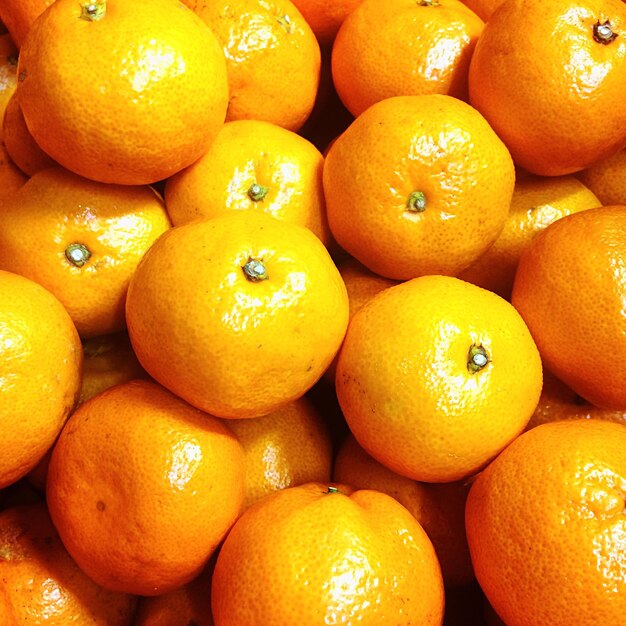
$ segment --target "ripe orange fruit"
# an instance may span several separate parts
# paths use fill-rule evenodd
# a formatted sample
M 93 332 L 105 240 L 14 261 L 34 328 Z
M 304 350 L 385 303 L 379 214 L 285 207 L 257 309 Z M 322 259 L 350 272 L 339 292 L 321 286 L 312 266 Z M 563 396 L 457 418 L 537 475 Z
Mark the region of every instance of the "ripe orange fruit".
M 311 401 L 304 396 L 266 416 L 250 419 L 229 421 L 228 425 L 242 445 L 244 451 L 245 483 L 243 510 L 247 508 L 262 497 L 275 491 L 309 482 L 326 482 L 330 480 L 333 457 L 331 440 L 327 426 Z
M 50 518 L 44 502 L 35 504 L 16 506 L 0 512 L 0 576 L 4 593 L 0 595 L 0 613 L 3 626 L 17 624 L 44 624 L 52 626 L 66 626 L 70 624 L 91 624 L 101 626 L 131 626 L 137 599 L 130 595 L 106 590 L 98 585 L 82 572 L 66 551 Z
M 542 366 L 538 351 L 524 322 L 512 305 L 493 293 L 452 277 L 426 275 L 389 288 L 375 297 L 358 311 L 351 320 L 337 363 L 336 389 L 339 402 L 351 431 L 364 449 L 386 467 L 406 477 L 427 482 L 450 482 L 475 474 L 523 431 L 538 402 L 542 381 Z
M 3 445 L 0 457 L 0 489 L 16 481 L 32 469 L 54 442 L 77 399 L 80 384 L 82 353 L 78 334 L 69 316 L 58 299 L 41 286 L 21 276 L 0 270 L 0 428 L 3 433 Z
M 484 22 L 487 22 L 496 9 L 502 4 L 504 0 L 462 0 L 464 4 L 477 14 Z
M 623 303 L 626 296 L 626 254 L 623 243 L 626 233 L 626 206 L 605 206 L 563 217 L 537 235 L 520 259 L 513 288 L 512 302 L 526 322 L 534 338 L 546 367 L 582 397 L 601 408 L 626 410 L 626 325 L 623 314 Z
M 0 138 L 0 204 L 3 208 L 5 200 L 14 194 L 17 190 L 21 188 L 28 179 L 21 170 L 19 170 L 11 159 L 7 152 L 3 141 Z
M 626 150 L 621 150 L 607 158 L 599 161 L 588 168 L 577 173 L 577 178 L 593 191 L 600 200 L 603 205 L 613 205 L 615 204 L 626 205 Z
M 374 103 L 392 96 L 434 94 L 446 94 L 466 100 L 468 96 L 467 79 L 472 52 L 484 26 L 483 21 L 459 0 L 364 0 L 350 14 L 343 23 L 334 42 L 332 52 L 332 76 L 340 98 L 353 115 L 357 116 Z
M 23 275 L 43 285 L 58 297 L 72 317 L 81 336 L 90 337 L 123 330 L 125 326 L 125 297 L 129 281 L 141 257 L 157 237 L 171 226 L 161 199 L 149 187 L 113 185 L 91 181 L 58 167 L 40 171 L 7 200 L 0 214 L 0 268 Z
M 219 44 L 207 25 L 179 2 L 171 0 L 136 0 L 130 4 L 122 0 L 56 0 L 34 23 L 20 51 L 18 98 L 28 127 L 40 147 L 63 166 L 85 177 L 108 183 L 145 184 L 164 179 L 195 161 L 207 150 L 224 121 L 228 97 L 226 63 Z
M 234 418 L 255 417 L 269 413 L 302 396 L 319 379 L 334 357 L 343 339 L 348 322 L 348 301 L 343 281 L 325 247 L 309 229 L 254 211 L 231 211 L 212 219 L 194 222 L 171 229 L 156 241 L 138 267 L 129 286 L 126 311 L 130 338 L 140 362 L 150 375 L 191 404 L 220 417 Z M 188 263 L 193 258 L 193 271 Z
M 211 610 L 210 599 L 212 576 L 215 560 L 213 556 L 207 566 L 200 575 L 190 582 L 169 592 L 157 596 L 143 597 L 139 598 L 133 626 L 214 626 Z
M 296 624 L 308 626 L 324 623 L 357 623 L 369 626 L 441 625 L 443 616 L 443 588 L 439 565 L 432 545 L 423 529 L 411 514 L 390 496 L 371 490 L 355 490 L 344 485 L 328 485 L 324 483 L 310 483 L 280 491 L 257 502 L 240 517 L 227 537 L 217 558 L 212 587 L 212 608 L 216 626 L 276 626 L 280 624 Z
M 480 114 L 466 103 L 446 95 L 398 96 L 376 103 L 358 117 L 331 146 L 326 157 L 323 179 L 330 228 L 339 245 L 373 271 L 383 276 L 402 280 L 428 274 L 456 274 L 472 262 L 490 246 L 503 228 L 508 212 L 514 185 L 514 166 L 507 149 Z
M 7 105 L 17 86 L 17 76 L 18 52 L 12 39 L 8 34 L 0 35 L 0 120 L 2 119 Z
M 49 468 L 46 495 L 51 516 L 69 553 L 90 577 L 105 588 L 141 595 L 159 595 L 180 586 L 196 577 L 239 514 L 243 495 L 243 456 L 240 443 L 221 421 L 190 406 L 152 381 L 136 380 L 108 389 L 84 403 L 70 417 L 54 448 Z
M 333 471 L 333 480 L 360 489 L 373 489 L 392 496 L 410 511 L 427 533 L 433 544 L 440 564 L 445 585 L 449 588 L 466 584 L 473 580 L 474 576 L 465 534 L 464 514 L 466 498 L 469 486 L 461 482 L 435 484 L 421 483 L 399 475 L 379 463 L 364 451 L 352 435 L 348 435 L 338 451 Z
M 562 420 L 581 419 L 598 419 L 616 422 L 626 425 L 626 411 L 613 411 L 596 407 L 582 398 L 566 385 L 547 370 L 545 369 L 542 392 L 537 407 L 527 426 L 527 430 L 544 423 Z
M 359 5 L 362 0 L 341 0 L 330 3 L 325 0 L 293 0 L 293 4 L 297 7 L 304 17 L 316 36 L 322 47 L 330 48 L 338 30 L 342 23 L 351 12 Z
M 626 146 L 626 83 L 623 79 L 626 69 L 626 5 L 620 0 L 519 0 L 504 3 L 489 19 L 472 57 L 469 73 L 470 103 L 480 111 L 509 148 L 515 162 L 532 173 L 551 176 L 576 172 Z
M 221 44 L 226 60 L 230 94 L 226 120 L 256 119 L 270 122 L 293 131 L 299 130 L 309 116 L 314 105 L 320 78 L 321 55 L 319 45 L 312 30 L 291 0 L 222 0 L 218 2 L 205 0 L 184 0 L 209 26 Z
M 4 0 L 0 5 L 0 19 L 6 27 L 16 45 L 20 48 L 28 32 L 33 23 L 36 19 L 54 0 Z
M 322 184 L 323 156 L 313 144 L 293 132 L 270 123 L 256 120 L 240 120 L 226 123 L 205 155 L 189 167 L 170 178 L 165 187 L 165 199 L 168 212 L 175 226 L 195 219 L 212 217 L 231 209 L 256 209 L 309 228 L 327 245 L 330 239 Z
M 36 143 L 27 127 L 15 93 L 15 91 L 7 103 L 2 124 L 2 136 L 7 152 L 14 163 L 25 173 L 30 176 L 43 169 L 54 166 L 56 162 L 49 157 Z
M 505 298 L 510 299 L 515 273 L 520 256 L 530 243 L 535 235 L 553 222 L 566 215 L 599 206 L 601 203 L 594 193 L 573 176 L 549 177 L 530 176 L 516 181 L 508 217 L 503 230 L 492 246 L 473 263 L 457 276 L 462 279 L 492 291 Z
M 541 425 L 523 434 L 498 456 L 473 484 L 467 500 L 466 519 L 468 540 L 477 578 L 490 603 L 508 626 L 528 626 L 540 624 L 555 626 L 585 626 L 622 623 L 626 608 L 626 518 L 624 512 L 624 495 L 626 488 L 626 428 L 622 425 L 600 421 L 576 420 Z

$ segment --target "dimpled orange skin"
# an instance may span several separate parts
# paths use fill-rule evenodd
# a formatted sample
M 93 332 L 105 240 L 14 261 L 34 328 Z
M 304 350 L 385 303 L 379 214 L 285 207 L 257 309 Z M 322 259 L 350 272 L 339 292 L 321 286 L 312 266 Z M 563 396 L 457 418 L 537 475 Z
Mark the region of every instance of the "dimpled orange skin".
M 471 55 L 484 26 L 483 21 L 459 0 L 441 0 L 431 4 L 429 0 L 416 1 L 412 0 L 364 0 L 344 21 L 333 44 L 332 57 L 332 74 L 334 83 L 341 100 L 350 112 L 356 116 L 373 104 L 388 97 L 401 95 L 446 94 L 465 100 L 468 96 L 467 77 Z
M 568 174 L 582 169 L 626 146 L 626 110 L 623 106 L 626 96 L 626 5 L 620 0 L 562 0 L 551 2 L 536 0 L 512 0 L 503 4 L 491 17 L 474 51 L 469 72 L 470 103 L 480 111 L 509 148 L 515 162 L 532 173 L 547 176 Z M 607 21 L 618 36 L 607 45 L 594 40 L 594 24 Z
M 592 191 L 573 176 L 548 177 L 529 176 L 516 182 L 508 218 L 502 231 L 492 246 L 472 264 L 457 276 L 462 279 L 492 291 L 506 299 L 510 299 L 516 268 L 521 255 L 536 234 L 553 222 L 566 215 L 599 206 L 601 202 Z
M 351 320 L 337 363 L 336 393 L 348 425 L 361 446 L 380 463 L 405 477 L 427 482 L 451 482 L 475 474 L 523 431 L 538 402 L 542 381 L 542 368 L 538 351 L 526 326 L 512 305 L 493 293 L 452 277 L 426 276 L 391 287 L 378 295 L 358 311 Z M 482 367 L 473 370 L 471 351 L 484 350 Z
M 626 327 L 623 314 L 623 305 L 626 294 L 626 256 L 622 245 L 626 234 L 626 206 L 617 205 L 595 208 L 562 218 L 537 235 L 520 260 L 513 287 L 512 302 L 525 320 L 536 342 L 546 367 L 579 395 L 600 408 L 626 411 Z
M 277 490 L 314 481 L 321 482 L 330 481 L 333 456 L 330 435 L 323 419 L 311 401 L 305 396 L 270 414 L 259 418 L 229 421 L 229 426 L 242 445 L 245 457 L 245 489 L 243 511 L 262 497 Z
M 168 180 L 165 189 L 165 199 L 168 212 L 174 224 L 179 225 L 198 218 L 213 217 L 227 210 L 255 209 L 267 212 L 275 217 L 309 227 L 327 246 L 330 239 L 322 182 L 323 156 L 314 145 L 296 133 L 270 123 L 256 120 L 240 120 L 226 123 L 218 134 L 208 152 L 192 165 Z M 266 188 L 262 199 L 250 191 L 255 184 Z
M 343 339 L 348 321 L 348 300 L 344 283 L 326 249 L 317 237 L 307 229 L 255 211 L 233 211 L 217 217 L 173 228 L 156 242 L 144 257 L 136 271 L 129 288 L 126 311 L 130 338 L 139 361 L 150 375 L 190 403 L 219 417 L 246 418 L 267 414 L 302 396 L 319 379 L 334 357 Z M 268 279 L 256 281 L 247 278 L 244 267 L 250 261 L 262 260 Z
M 479 113 L 465 103 L 446 95 L 398 96 L 376 103 L 358 117 L 330 147 L 325 162 L 323 179 L 330 228 L 339 245 L 374 272 L 389 278 L 404 280 L 421 275 L 436 274 L 454 275 L 475 260 L 498 236 L 506 220 L 513 191 L 515 174 L 512 160 L 506 148 Z M 426 205 L 424 211 L 412 210 L 408 205 L 413 192 L 423 192 Z
M 226 58 L 230 94 L 226 119 L 230 121 L 242 119 L 256 119 L 273 123 L 293 131 L 300 129 L 313 109 L 320 78 L 321 56 L 319 45 L 312 30 L 302 15 L 290 0 L 223 0 L 219 2 L 204 0 L 183 0 L 211 27 L 222 47 Z
M 239 442 L 221 421 L 197 410 L 152 381 L 136 380 L 110 388 L 81 405 L 72 415 L 54 447 L 48 473 L 46 495 L 51 516 L 69 553 L 91 578 L 106 588 L 141 595 L 157 595 L 174 589 L 196 577 L 239 514 L 243 496 L 243 454 Z
M 0 458 L 0 489 L 15 482 L 33 468 L 55 441 L 78 397 L 81 376 L 82 352 L 79 338 L 72 321 L 60 302 L 49 292 L 36 283 L 12 273 L 0 271 L 0 429 L 3 433 L 3 446 Z
M 7 103 L 2 124 L 2 136 L 7 152 L 14 163 L 25 173 L 30 176 L 43 169 L 54 166 L 56 162 L 43 152 L 33 138 L 25 123 L 15 91 Z
M 129 4 L 123 0 L 97 0 L 94 5 L 105 8 L 105 14 L 98 20 L 81 19 L 82 4 L 74 0 L 57 0 L 33 25 L 20 51 L 18 97 L 28 127 L 40 147 L 63 166 L 83 176 L 107 183 L 144 184 L 164 179 L 195 161 L 207 150 L 224 121 L 228 96 L 226 64 L 221 48 L 209 28 L 191 11 L 173 0 L 141 0 Z
M 447 588 L 461 586 L 470 583 L 474 578 L 465 532 L 464 515 L 465 503 L 469 486 L 462 482 L 437 484 L 421 483 L 399 475 L 380 464 L 363 450 L 354 437 L 350 433 L 343 442 L 337 453 L 333 470 L 333 480 L 360 489 L 372 489 L 386 493 L 394 498 L 409 510 L 426 531 L 434 546 L 441 567 L 443 579 Z
M 432 545 L 423 529 L 406 509 L 388 495 L 370 490 L 355 490 L 344 485 L 330 485 L 340 491 L 330 494 L 326 483 L 309 483 L 280 491 L 256 503 L 241 516 L 229 534 L 218 556 L 213 578 L 212 607 L 216 626 L 276 626 L 286 624 L 312 626 L 324 623 L 357 623 L 369 626 L 441 625 L 443 618 L 443 588 L 439 565 Z
M 54 0 L 4 0 L 0 6 L 0 19 L 6 27 L 16 45 L 20 48 L 32 24 L 36 19 Z
M 504 0 L 463 0 L 463 3 L 478 15 L 483 21 L 487 22 L 496 9 L 502 4 Z
M 597 195 L 603 205 L 626 204 L 626 149 L 618 152 L 605 159 L 597 162 L 585 170 L 578 172 L 577 177 Z
M 103 184 L 80 177 L 59 167 L 42 170 L 29 179 L 5 204 L 0 214 L 0 268 L 26 276 L 46 287 L 60 299 L 73 319 L 82 338 L 120 331 L 125 328 L 124 306 L 127 287 L 134 270 L 147 249 L 171 224 L 161 199 L 148 186 L 127 186 Z M 68 247 L 77 244 L 85 246 L 90 254 L 84 265 L 77 265 L 68 258 Z
M 13 618 L 12 622 L 2 621 L 3 626 L 15 624 L 45 624 L 51 626 L 66 626 L 70 624 L 92 624 L 96 626 L 131 626 L 137 600 L 131 595 L 113 592 L 103 589 L 82 572 L 66 551 L 52 523 L 44 502 L 34 504 L 14 506 L 0 513 L 0 575 L 5 593 L 0 595 L 1 615 L 5 612 Z
M 490 603 L 508 626 L 535 626 L 540 623 L 555 626 L 586 626 L 621 623 L 626 610 L 626 516 L 623 508 L 626 491 L 626 428 L 622 425 L 601 421 L 577 420 L 545 424 L 523 434 L 506 449 L 475 481 L 468 496 L 466 515 L 468 540 L 477 578 Z
M 527 426 L 528 430 L 544 423 L 569 419 L 596 419 L 616 422 L 626 425 L 626 411 L 613 411 L 596 407 L 579 396 L 566 385 L 547 370 L 544 370 L 544 381 L 541 396 L 536 409 Z
M 294 5 L 297 7 L 311 27 L 321 45 L 326 48 L 330 48 L 338 30 L 342 23 L 351 12 L 359 5 L 362 0 L 336 0 L 332 3 L 325 0 L 293 0 Z

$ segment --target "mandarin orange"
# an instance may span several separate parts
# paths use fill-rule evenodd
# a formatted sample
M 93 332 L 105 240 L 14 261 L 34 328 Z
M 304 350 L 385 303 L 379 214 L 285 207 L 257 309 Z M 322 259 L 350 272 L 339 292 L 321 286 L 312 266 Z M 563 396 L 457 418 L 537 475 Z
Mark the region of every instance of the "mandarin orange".
M 459 0 L 364 0 L 347 17 L 339 30 L 332 49 L 332 77 L 340 98 L 353 115 L 357 116 L 374 103 L 392 96 L 434 94 L 447 94 L 464 100 L 468 98 L 468 74 L 470 60 L 475 46 L 484 26 L 483 21 Z
M 367 626 L 441 625 L 443 618 L 443 588 L 439 564 L 431 543 L 421 526 L 405 508 L 388 495 L 371 490 L 355 490 L 342 484 L 309 483 L 279 491 L 257 502 L 239 518 L 228 535 L 218 555 L 212 584 L 212 608 L 216 626 L 276 626 L 286 624 L 305 626 L 334 623 L 357 623 Z
M 352 317 L 337 362 L 336 390 L 338 399 L 349 427 L 360 445 L 379 462 L 403 476 L 426 482 L 451 482 L 470 476 L 484 467 L 523 431 L 538 402 L 542 384 L 542 365 L 537 348 L 525 323 L 512 305 L 493 293 L 452 277 L 442 276 L 423 276 L 389 288 L 374 297 Z
M 593 208 L 561 218 L 537 235 L 520 258 L 515 278 L 511 300 L 528 325 L 547 368 L 582 397 L 601 408 L 619 410 L 626 410 L 626 321 L 622 312 L 626 295 L 626 251 L 623 246 L 626 235 L 626 206 L 617 205 Z
M 130 4 L 122 0 L 56 0 L 34 23 L 20 51 L 18 97 L 27 126 L 41 148 L 64 167 L 88 178 L 108 183 L 127 184 L 147 184 L 166 178 L 195 161 L 207 150 L 224 121 L 228 98 L 226 63 L 223 52 L 210 28 L 180 2 L 172 0 L 136 0 Z
M 514 187 L 514 167 L 508 150 L 480 114 L 469 105 L 450 96 L 449 95 L 399 96 L 388 98 L 373 105 L 358 117 L 331 146 L 325 160 L 323 180 L 330 228 L 339 245 L 371 270 L 386 277 L 403 280 L 429 274 L 454 275 L 470 264 L 494 242 L 505 224 Z
M 540 175 L 563 175 L 581 170 L 626 146 L 626 109 L 622 106 L 626 98 L 626 5 L 620 0 L 512 0 L 503 3 L 491 16 L 475 49 L 469 68 L 470 103 L 479 110 L 508 147 L 516 163 L 531 172 Z
M 198 575 L 239 514 L 243 496 L 243 454 L 239 442 L 221 421 L 192 407 L 154 382 L 136 380 L 107 389 L 84 403 L 71 415 L 54 448 L 47 477 L 46 495 L 51 517 L 68 552 L 93 580 L 108 589 L 141 595 L 159 595 L 186 584 Z
M 193 405 L 220 417 L 233 418 L 257 417 L 271 412 L 300 397 L 318 381 L 338 351 L 348 323 L 348 301 L 344 283 L 326 248 L 310 230 L 257 211 L 231 211 L 217 217 L 172 228 L 157 240 L 143 258 L 131 281 L 126 308 L 129 334 L 139 361 L 150 375 Z
M 53 444 L 77 400 L 81 378 L 82 352 L 78 333 L 67 312 L 58 299 L 40 285 L 24 277 L 0 270 L 0 428 L 3 434 L 3 445 L 0 457 L 0 488 L 13 483 L 30 471 Z
M 573 420 L 541 425 L 523 434 L 501 453 L 486 470 L 481 473 L 471 487 L 466 506 L 466 523 L 469 546 L 477 578 L 490 603 L 508 626 L 536 626 L 543 623 L 552 626 L 586 626 L 621 623 L 626 612 L 626 518 L 624 507 L 626 492 L 626 429 L 623 425 L 595 420 Z

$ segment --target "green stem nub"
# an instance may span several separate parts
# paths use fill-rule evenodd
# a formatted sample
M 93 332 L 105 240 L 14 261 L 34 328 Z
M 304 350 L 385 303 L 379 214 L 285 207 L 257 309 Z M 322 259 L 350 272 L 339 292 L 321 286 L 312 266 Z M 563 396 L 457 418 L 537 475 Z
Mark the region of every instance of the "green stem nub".
M 608 44 L 612 42 L 618 35 L 613 29 L 608 19 L 602 23 L 598 20 L 593 27 L 593 36 L 595 41 L 602 44 Z
M 263 201 L 268 192 L 269 188 L 254 182 L 250 187 L 247 192 L 247 194 L 252 201 L 256 202 Z
M 329 494 L 335 494 L 340 493 L 340 490 L 336 487 L 332 486 L 328 486 L 327 489 L 326 493 Z
M 263 262 L 260 260 L 250 258 L 242 267 L 244 274 L 249 281 L 254 282 L 259 282 L 269 278 L 266 268 Z
M 484 347 L 480 345 L 472 344 L 469 350 L 467 364 L 468 371 L 473 374 L 478 372 L 484 368 L 490 361 L 489 357 Z
M 431 6 L 435 7 L 440 5 L 440 2 L 437 0 L 416 0 L 417 5 L 420 6 Z
M 416 212 L 421 212 L 425 211 L 426 207 L 426 198 L 425 194 L 421 191 L 413 191 L 409 196 L 407 200 L 406 206 L 409 211 Z
M 84 2 L 81 5 L 81 12 L 80 19 L 88 21 L 97 21 L 103 18 L 106 12 L 106 0 L 93 0 Z
M 65 250 L 65 256 L 70 263 L 77 267 L 81 267 L 85 265 L 91 256 L 91 253 L 87 247 L 83 244 L 78 243 L 68 244 Z
M 293 32 L 293 23 L 289 15 L 286 14 L 281 16 L 277 17 L 277 20 L 287 33 L 289 34 Z

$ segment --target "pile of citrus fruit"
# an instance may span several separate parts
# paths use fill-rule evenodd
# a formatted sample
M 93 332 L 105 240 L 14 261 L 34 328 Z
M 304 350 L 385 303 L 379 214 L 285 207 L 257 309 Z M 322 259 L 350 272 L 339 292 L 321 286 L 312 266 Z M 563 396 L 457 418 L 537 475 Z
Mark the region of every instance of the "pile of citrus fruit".
M 626 614 L 626 1 L 607 0 L 0 0 L 0 624 L 142 626 L 624 626 Z

